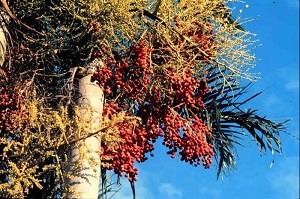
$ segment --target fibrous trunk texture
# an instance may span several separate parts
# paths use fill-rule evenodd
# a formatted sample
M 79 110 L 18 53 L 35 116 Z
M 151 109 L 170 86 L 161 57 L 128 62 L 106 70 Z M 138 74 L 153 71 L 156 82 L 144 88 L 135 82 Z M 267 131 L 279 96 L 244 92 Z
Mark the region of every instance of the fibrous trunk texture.
M 8 31 L 6 27 L 5 20 L 5 19 L 9 18 L 2 12 L 4 11 L 0 11 L 0 67 L 2 66 L 5 60 L 5 56 L 7 48 L 7 41 L 6 37 L 8 33 Z
M 83 198 L 94 199 L 98 198 L 99 185 L 100 173 L 100 155 L 99 157 L 100 143 L 99 136 L 92 136 L 80 141 L 79 141 L 71 146 L 71 150 L 69 156 L 70 166 L 69 168 L 73 176 L 68 180 L 68 184 L 75 193 L 69 193 L 68 198 Z M 93 133 L 99 130 L 100 124 L 103 108 L 103 100 L 104 96 L 103 91 L 97 84 L 91 82 L 92 72 L 86 76 L 82 77 L 78 82 L 78 89 L 77 104 L 80 108 L 80 114 L 83 122 L 91 121 L 90 125 L 84 130 L 90 132 L 88 133 Z

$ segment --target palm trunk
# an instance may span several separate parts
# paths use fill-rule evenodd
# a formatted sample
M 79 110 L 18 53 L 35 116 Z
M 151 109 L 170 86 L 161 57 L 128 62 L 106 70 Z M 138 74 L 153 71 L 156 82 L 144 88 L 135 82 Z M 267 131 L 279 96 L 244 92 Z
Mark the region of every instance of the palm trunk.
M 68 185 L 77 193 L 68 193 L 67 198 L 80 198 L 94 199 L 98 198 L 99 185 L 100 175 L 100 158 L 99 154 L 100 146 L 99 136 L 92 136 L 78 142 L 71 146 L 71 150 L 69 156 L 69 161 L 70 165 L 69 170 L 73 176 L 67 181 Z M 84 129 L 91 133 L 95 132 L 99 130 L 103 107 L 103 100 L 104 96 L 103 91 L 98 85 L 91 82 L 92 73 L 91 73 L 86 76 L 82 77 L 78 82 L 78 95 L 77 104 L 80 108 L 80 113 L 84 121 L 91 120 L 92 122 L 88 129 Z
M 4 63 L 5 59 L 5 55 L 7 50 L 7 37 L 8 31 L 6 27 L 5 21 L 8 21 L 9 19 L 7 15 L 1 11 L 0 12 L 0 66 L 1 67 Z M 0 74 L 0 78 L 1 76 L 1 71 L 2 69 L 0 67 Z

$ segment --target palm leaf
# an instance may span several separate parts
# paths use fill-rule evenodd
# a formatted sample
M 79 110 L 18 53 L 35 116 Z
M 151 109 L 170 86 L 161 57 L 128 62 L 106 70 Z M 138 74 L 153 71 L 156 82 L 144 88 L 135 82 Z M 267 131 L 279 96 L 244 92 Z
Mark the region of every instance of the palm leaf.
M 235 147 L 238 145 L 243 146 L 243 140 L 251 138 L 257 145 L 261 154 L 269 150 L 273 155 L 274 151 L 280 153 L 281 151 L 280 132 L 284 131 L 286 121 L 279 123 L 275 123 L 265 118 L 258 115 L 256 111 L 250 109 L 243 111 L 241 107 L 261 94 L 262 92 L 257 93 L 244 100 L 239 100 L 248 90 L 251 84 L 251 83 L 245 86 L 241 86 L 234 84 L 224 86 L 220 72 L 214 70 L 211 75 L 209 83 L 211 85 L 211 91 L 202 97 L 206 107 L 207 114 L 201 114 L 202 118 L 211 128 L 214 140 L 208 139 L 214 146 L 215 158 L 218 165 L 217 177 L 219 177 L 221 173 L 226 174 L 231 170 L 235 169 L 235 162 L 237 154 Z

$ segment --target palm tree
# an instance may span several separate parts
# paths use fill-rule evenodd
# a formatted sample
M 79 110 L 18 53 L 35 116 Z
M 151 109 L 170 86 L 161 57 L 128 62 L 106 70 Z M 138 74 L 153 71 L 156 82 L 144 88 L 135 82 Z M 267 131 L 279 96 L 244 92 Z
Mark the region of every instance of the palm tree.
M 258 115 L 254 110 L 243 111 L 242 106 L 261 93 L 241 101 L 249 87 L 237 84 L 239 78 L 248 77 L 245 71 L 241 70 L 239 65 L 251 65 L 253 58 L 248 52 L 248 42 L 245 47 L 243 38 L 248 34 L 232 17 L 223 1 L 219 0 L 219 4 L 215 4 L 210 1 L 199 1 L 196 5 L 191 1 L 174 1 L 173 3 L 162 1 L 135 2 L 129 1 L 107 1 L 80 0 L 75 2 L 70 0 L 59 1 L 55 0 L 31 1 L 17 0 L 8 2 L 2 1 L 7 11 L 8 4 L 13 12 L 9 13 L 13 20 L 8 25 L 12 46 L 9 50 L 12 61 L 1 68 L 10 73 L 9 80 L 0 83 L 0 91 L 2 96 L 10 94 L 14 100 L 1 101 L 0 132 L 1 136 L 0 149 L 3 153 L 1 162 L 0 187 L 7 195 L 18 192 L 18 197 L 39 198 L 47 198 L 76 197 L 67 193 L 65 184 L 79 191 L 94 192 L 94 198 L 98 193 L 99 184 L 93 182 L 91 186 L 83 183 L 102 180 L 100 197 L 104 197 L 106 192 L 111 191 L 111 187 L 106 185 L 107 180 L 106 171 L 114 169 L 119 176 L 125 169 L 119 170 L 124 165 L 110 166 L 118 158 L 118 147 L 113 148 L 108 156 L 97 156 L 100 147 L 102 151 L 110 146 L 121 146 L 126 140 L 118 134 L 122 129 L 131 128 L 127 124 L 133 124 L 135 128 L 150 129 L 147 123 L 151 115 L 158 123 L 154 130 L 163 129 L 161 136 L 168 140 L 165 116 L 171 113 L 180 117 L 187 124 L 192 114 L 201 119 L 213 136 L 206 136 L 205 144 L 211 144 L 218 164 L 217 176 L 228 169 L 235 169 L 235 145 L 241 145 L 243 139 L 254 139 L 261 151 L 266 150 L 281 152 L 279 133 L 284 130 L 284 122 L 278 124 Z M 198 87 L 193 89 L 190 98 L 201 96 L 204 106 L 197 104 L 195 109 L 181 102 L 175 94 L 180 85 L 175 83 L 192 77 Z M 102 114 L 103 105 L 111 104 L 120 107 L 128 116 L 117 117 L 118 113 L 110 117 L 114 119 L 103 127 L 99 120 Z M 135 161 L 146 161 L 146 153 L 151 152 L 151 141 L 157 139 L 150 136 L 151 140 L 136 138 L 147 147 L 139 158 L 130 158 Z M 134 180 L 135 174 L 128 173 L 134 193 Z M 129 92 L 135 85 L 139 85 L 140 92 Z M 79 152 L 84 153 L 82 162 L 77 161 Z M 20 119 L 19 126 L 14 127 L 14 118 Z M 246 52 L 239 63 L 239 51 Z M 18 189 L 8 188 L 13 181 Z M 15 97 L 14 92 L 19 90 L 21 98 Z M 148 80 L 152 82 L 145 86 L 139 84 Z M 23 119 L 18 116 L 30 113 L 28 117 Z M 28 107 L 25 112 L 20 112 L 20 107 Z M 210 87 L 209 91 L 202 92 L 203 87 Z M 142 70 L 153 69 L 152 74 Z M 132 129 L 130 137 L 137 136 Z M 173 149 L 174 139 L 168 147 Z M 177 80 L 172 83 L 175 71 Z M 177 139 L 185 139 L 183 134 Z M 84 168 L 88 170 L 93 172 L 85 173 Z M 156 96 L 152 93 L 162 91 Z M 184 83 L 184 88 L 191 85 Z M 88 148 L 85 144 L 96 147 Z M 90 158 L 95 163 L 89 164 Z M 155 96 L 155 100 L 147 100 Z M 28 163 L 27 167 L 20 163 Z M 105 92 L 106 100 L 102 99 Z M 146 44 L 152 47 L 144 48 Z M 147 136 L 153 133 L 149 130 Z M 118 82 L 125 84 L 121 87 Z

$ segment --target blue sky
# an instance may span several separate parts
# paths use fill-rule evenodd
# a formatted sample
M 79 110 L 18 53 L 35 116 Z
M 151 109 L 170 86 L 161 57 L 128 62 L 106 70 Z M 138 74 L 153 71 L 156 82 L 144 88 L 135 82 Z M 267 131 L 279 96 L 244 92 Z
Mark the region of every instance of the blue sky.
M 195 168 L 177 159 L 172 159 L 165 154 L 166 150 L 158 144 L 155 152 L 155 156 L 142 164 L 137 165 L 140 170 L 136 187 L 137 199 L 240 199 L 294 199 L 299 198 L 299 141 L 290 135 L 299 136 L 299 0 L 248 0 L 249 7 L 243 10 L 242 16 L 254 18 L 258 16 L 258 19 L 244 25 L 247 30 L 257 34 L 257 38 L 262 45 L 254 51 L 256 55 L 260 60 L 253 71 L 261 73 L 261 79 L 252 86 L 249 96 L 264 89 L 263 93 L 247 105 L 252 109 L 258 109 L 260 115 L 264 115 L 277 122 L 287 119 L 292 119 L 287 125 L 287 132 L 292 135 L 285 134 L 281 135 L 283 147 L 283 155 L 273 156 L 269 153 L 260 157 L 259 151 L 254 142 L 245 142 L 245 147 L 238 147 L 237 171 L 232 172 L 230 176 L 226 176 L 222 179 L 216 180 L 216 164 L 208 171 L 200 167 Z M 113 198 L 124 199 L 132 199 L 130 186 L 126 179 L 122 179 L 122 190 Z M 275 162 L 270 169 L 273 158 Z M 240 4 L 242 7 L 247 4 Z

